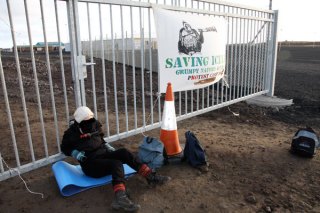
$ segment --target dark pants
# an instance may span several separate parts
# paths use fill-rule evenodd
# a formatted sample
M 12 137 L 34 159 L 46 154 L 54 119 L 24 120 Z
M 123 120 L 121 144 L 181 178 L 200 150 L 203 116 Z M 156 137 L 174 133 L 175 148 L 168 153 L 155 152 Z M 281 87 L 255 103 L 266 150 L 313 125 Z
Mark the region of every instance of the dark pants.
M 83 163 L 81 163 L 82 170 L 86 175 L 97 178 L 112 174 L 112 183 L 113 185 L 125 182 L 125 176 L 124 171 L 123 164 L 126 164 L 138 172 L 141 165 L 142 165 L 138 158 L 134 156 L 131 152 L 124 148 L 122 148 L 112 152 L 107 151 L 90 158 Z

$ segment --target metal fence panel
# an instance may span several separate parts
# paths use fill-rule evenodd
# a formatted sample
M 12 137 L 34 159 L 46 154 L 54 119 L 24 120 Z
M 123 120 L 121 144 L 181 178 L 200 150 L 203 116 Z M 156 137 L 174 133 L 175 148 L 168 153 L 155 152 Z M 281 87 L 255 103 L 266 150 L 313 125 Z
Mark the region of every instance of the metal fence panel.
M 46 1 L 41 0 L 23 1 L 23 17 L 18 16 L 15 11 L 18 7 L 7 0 L 6 9 L 8 32 L 10 36 L 12 51 L 2 51 L 0 58 L 0 76 L 2 86 L 0 92 L 0 115 L 3 141 L 0 145 L 0 180 L 49 164 L 63 158 L 59 145 L 63 131 L 68 127 L 68 122 L 77 106 L 88 105 L 103 124 L 107 141 L 114 141 L 160 127 L 161 113 L 164 97 L 158 93 L 159 89 L 157 50 L 157 42 L 151 4 L 157 4 L 167 9 L 185 13 L 194 13 L 207 16 L 222 16 L 227 20 L 226 75 L 225 81 L 221 81 L 206 88 L 175 93 L 177 120 L 179 121 L 266 93 L 272 96 L 275 71 L 277 12 L 214 0 L 200 1 L 189 0 L 181 1 L 158 0 L 154 1 L 78 0 L 60 1 L 56 0 Z M 19 24 L 20 18 L 25 23 L 23 28 Z M 36 19 L 41 21 L 41 25 L 34 24 Z

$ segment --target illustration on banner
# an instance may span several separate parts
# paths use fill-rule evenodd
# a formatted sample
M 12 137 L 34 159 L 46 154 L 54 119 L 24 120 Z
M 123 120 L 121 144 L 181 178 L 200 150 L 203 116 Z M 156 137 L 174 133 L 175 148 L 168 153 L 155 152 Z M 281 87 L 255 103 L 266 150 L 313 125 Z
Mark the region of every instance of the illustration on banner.
M 179 32 L 179 36 L 178 49 L 180 54 L 182 53 L 191 56 L 196 53 L 201 53 L 202 46 L 204 42 L 204 38 L 203 33 L 206 32 L 217 32 L 216 28 L 214 26 L 203 29 L 198 29 L 198 31 L 190 26 L 187 22 L 183 21 L 183 26 L 180 30 Z M 212 82 L 216 79 L 216 76 L 208 77 L 203 80 L 201 80 L 193 83 L 196 85 L 199 84 L 204 84 Z
M 180 29 L 179 34 L 179 38 L 178 47 L 179 53 L 184 53 L 184 54 L 192 56 L 194 54 L 198 52 L 201 52 L 202 46 L 204 42 L 203 32 L 217 32 L 216 28 L 214 26 L 203 29 L 198 29 L 198 31 L 191 27 L 187 22 L 183 21 L 183 27 Z

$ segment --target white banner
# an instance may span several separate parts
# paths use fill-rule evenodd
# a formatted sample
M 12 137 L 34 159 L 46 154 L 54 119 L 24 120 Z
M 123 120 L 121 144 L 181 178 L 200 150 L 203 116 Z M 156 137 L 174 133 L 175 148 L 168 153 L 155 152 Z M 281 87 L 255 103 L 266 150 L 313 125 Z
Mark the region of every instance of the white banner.
M 173 91 L 182 91 L 206 87 L 219 81 L 224 75 L 225 70 L 226 40 L 227 36 L 226 29 L 226 22 L 224 18 L 211 17 L 211 16 L 172 11 L 154 7 L 153 9 L 157 34 L 160 84 L 160 92 L 165 94 L 168 81 L 172 83 Z

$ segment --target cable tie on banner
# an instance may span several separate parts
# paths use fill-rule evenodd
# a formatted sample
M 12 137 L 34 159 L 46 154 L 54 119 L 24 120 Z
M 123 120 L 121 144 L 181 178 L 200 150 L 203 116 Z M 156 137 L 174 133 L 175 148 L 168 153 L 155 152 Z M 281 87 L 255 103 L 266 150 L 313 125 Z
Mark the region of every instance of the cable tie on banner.
M 229 88 L 230 88 L 228 83 L 227 80 L 228 75 L 224 75 L 222 78 L 224 84 L 226 84 L 226 87 Z
M 31 191 L 28 186 L 26 182 L 22 177 L 20 171 L 18 169 L 14 169 L 8 166 L 8 165 L 5 160 L 1 157 L 0 160 L 2 160 L 7 168 L 9 169 L 10 174 L 13 174 L 14 170 L 15 171 L 17 172 L 19 177 L 23 182 L 28 192 L 32 194 L 41 195 L 42 199 L 44 198 L 44 194 L 42 193 Z
M 229 106 L 228 109 L 234 116 L 240 116 L 240 114 L 238 113 L 236 113 L 230 110 Z

